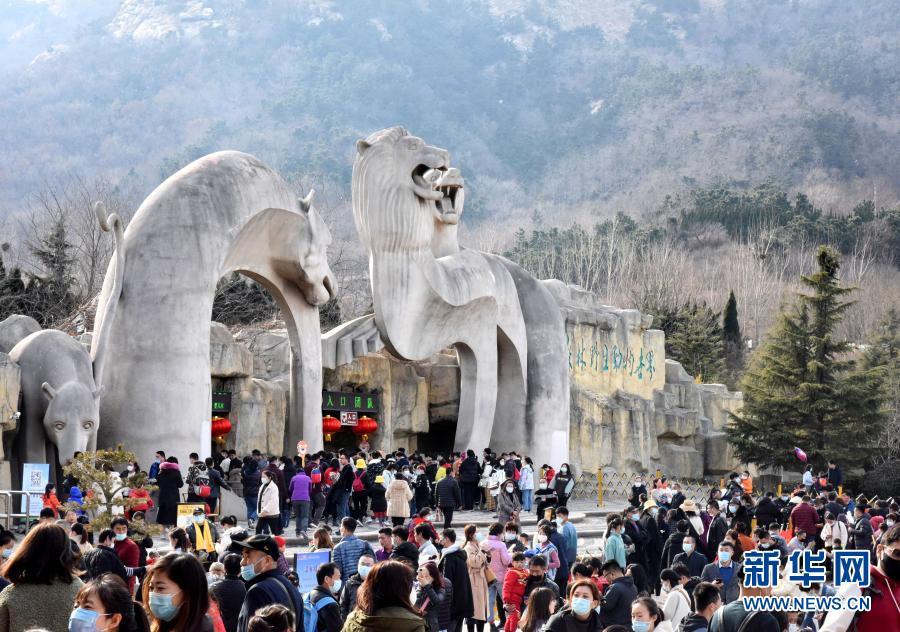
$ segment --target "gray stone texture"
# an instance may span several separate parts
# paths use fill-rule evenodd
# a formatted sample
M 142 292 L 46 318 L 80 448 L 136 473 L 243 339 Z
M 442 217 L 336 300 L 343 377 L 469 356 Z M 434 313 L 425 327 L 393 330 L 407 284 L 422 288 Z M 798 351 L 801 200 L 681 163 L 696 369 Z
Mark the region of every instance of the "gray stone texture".
M 39 323 L 32 317 L 18 314 L 12 314 L 0 323 L 0 352 L 8 354 L 17 343 L 29 335 L 41 330 Z
M 327 301 L 336 289 L 326 258 L 331 234 L 312 205 L 311 196 L 299 201 L 279 175 L 250 155 L 231 151 L 206 155 L 168 178 L 144 201 L 129 224 L 105 278 L 96 316 L 92 353 L 106 391 L 101 404 L 102 419 L 101 436 L 104 444 L 127 443 L 143 462 L 149 461 L 163 436 L 168 450 L 183 458 L 189 451 L 209 452 L 211 358 L 209 321 L 216 284 L 220 278 L 236 270 L 262 283 L 274 297 L 285 318 L 292 352 L 290 409 L 287 437 L 294 441 L 305 436 L 313 450 L 321 446 L 321 347 L 317 306 Z M 246 356 L 223 343 L 213 359 L 221 363 L 217 371 L 236 376 L 250 372 Z M 276 428 L 266 429 L 266 446 Z M 154 433 L 141 431 L 146 424 L 152 424 Z

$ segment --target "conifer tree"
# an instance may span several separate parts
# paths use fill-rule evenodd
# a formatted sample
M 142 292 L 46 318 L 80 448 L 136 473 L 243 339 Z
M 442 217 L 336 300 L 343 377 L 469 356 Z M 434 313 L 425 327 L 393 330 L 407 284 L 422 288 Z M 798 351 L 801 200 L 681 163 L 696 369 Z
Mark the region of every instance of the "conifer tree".
M 689 374 L 707 383 L 720 381 L 724 376 L 724 360 L 723 337 L 718 314 L 705 305 L 690 305 L 680 309 L 676 313 L 662 316 L 663 328 L 666 333 L 666 356 L 679 361 Z
M 838 277 L 839 261 L 837 253 L 823 246 L 817 253 L 818 271 L 800 278 L 807 291 L 798 294 L 796 305 L 783 311 L 769 338 L 756 354 L 742 382 L 745 406 L 729 423 L 729 438 L 742 460 L 765 466 L 796 466 L 793 449 L 796 445 L 806 451 L 811 463 L 823 465 L 828 458 L 851 465 L 864 465 L 875 452 L 877 432 L 886 422 L 882 376 L 878 369 L 859 368 L 848 356 L 850 344 L 835 337 L 835 330 L 852 302 L 843 299 L 854 289 L 840 284 Z
M 32 303 L 31 314 L 42 326 L 47 327 L 70 315 L 75 303 L 72 290 L 74 284 L 72 246 L 67 240 L 65 220 L 61 217 L 54 222 L 48 233 L 40 238 L 37 244 L 32 245 L 31 249 L 43 268 L 42 273 L 34 275 L 34 280 L 29 285 Z
M 731 291 L 723 313 L 723 338 L 727 378 L 729 386 L 733 387 L 739 382 L 740 376 L 744 368 L 743 343 L 738 317 L 737 302 L 733 291 Z

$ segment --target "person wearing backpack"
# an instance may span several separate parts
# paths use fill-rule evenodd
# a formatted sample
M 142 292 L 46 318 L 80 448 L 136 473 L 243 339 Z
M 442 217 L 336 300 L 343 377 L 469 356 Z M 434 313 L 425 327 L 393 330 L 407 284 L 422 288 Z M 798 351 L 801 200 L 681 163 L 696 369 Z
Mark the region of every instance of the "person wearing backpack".
M 324 485 L 324 476 L 320 462 L 314 461 L 306 465 L 306 470 L 309 476 L 312 486 L 311 491 L 311 514 L 310 525 L 318 525 L 322 518 L 326 503 Z
M 356 537 L 355 532 L 358 525 L 357 521 L 351 517 L 346 517 L 341 522 L 340 530 L 341 540 L 333 549 L 332 560 L 341 569 L 341 579 L 346 580 L 357 572 L 359 559 L 365 552 L 374 556 L 374 552 L 369 543 Z
M 303 598 L 303 627 L 305 632 L 340 632 L 343 625 L 340 607 L 336 599 L 342 585 L 341 570 L 335 563 L 323 563 L 316 570 L 317 585 Z
M 211 494 L 211 489 L 208 469 L 204 461 L 199 460 L 198 453 L 191 453 L 189 456 L 190 464 L 187 475 L 188 493 L 187 502 L 192 503 L 206 503 Z
M 366 517 L 368 508 L 368 479 L 366 473 L 366 462 L 361 458 L 356 460 L 355 469 L 351 486 L 351 500 L 352 504 L 351 513 L 352 517 L 359 521 L 363 521 Z

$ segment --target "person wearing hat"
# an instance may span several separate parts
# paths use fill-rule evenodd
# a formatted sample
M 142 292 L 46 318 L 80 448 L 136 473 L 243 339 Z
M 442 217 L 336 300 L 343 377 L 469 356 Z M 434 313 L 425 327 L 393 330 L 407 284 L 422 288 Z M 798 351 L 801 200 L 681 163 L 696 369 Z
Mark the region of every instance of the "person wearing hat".
M 351 504 L 352 502 L 351 515 L 358 521 L 362 522 L 367 518 L 368 502 L 368 478 L 366 468 L 366 463 L 364 459 L 358 458 L 355 462 L 354 478 L 351 484 Z
M 210 562 L 216 561 L 217 557 L 216 544 L 219 538 L 219 534 L 216 526 L 207 519 L 204 510 L 198 507 L 194 509 L 191 524 L 185 529 L 193 551 L 200 558 L 201 562 L 205 561 Z
M 370 500 L 370 507 L 373 516 L 373 520 L 377 520 L 380 527 L 384 527 L 385 520 L 387 516 L 387 507 L 385 480 L 381 473 L 374 477 L 373 482 L 368 491 Z
M 274 537 L 267 535 L 257 534 L 241 542 L 232 542 L 242 549 L 241 576 L 246 583 L 247 592 L 240 610 L 237 628 L 238 632 L 246 632 L 250 618 L 261 608 L 274 604 L 281 604 L 293 612 L 296 625 L 295 632 L 302 632 L 303 610 L 298 591 L 278 569 L 279 547 Z

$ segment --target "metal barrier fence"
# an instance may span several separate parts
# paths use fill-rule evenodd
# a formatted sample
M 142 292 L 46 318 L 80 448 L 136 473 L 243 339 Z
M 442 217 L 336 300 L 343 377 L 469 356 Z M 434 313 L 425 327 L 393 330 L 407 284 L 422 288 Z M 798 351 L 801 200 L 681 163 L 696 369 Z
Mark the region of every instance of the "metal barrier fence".
M 609 499 L 626 500 L 631 496 L 632 483 L 638 472 L 631 472 L 621 473 L 602 469 L 595 472 L 588 471 L 580 473 L 570 498 L 581 500 L 594 500 L 601 508 Z M 723 480 L 718 478 L 696 479 L 674 477 L 670 480 L 668 484 L 679 483 L 683 495 L 704 507 L 709 495 L 710 489 L 723 487 Z M 650 493 L 653 478 L 661 476 L 661 472 L 642 474 Z
M 30 512 L 31 506 L 30 497 L 37 494 L 33 491 L 11 490 L 0 490 L 0 521 L 2 521 L 6 530 L 12 530 L 16 519 L 23 519 L 26 526 L 31 523 L 32 518 L 37 518 L 38 515 Z M 16 501 L 18 496 L 23 496 L 27 499 L 24 512 L 16 511 Z

